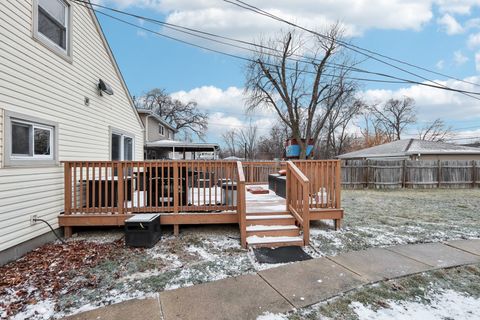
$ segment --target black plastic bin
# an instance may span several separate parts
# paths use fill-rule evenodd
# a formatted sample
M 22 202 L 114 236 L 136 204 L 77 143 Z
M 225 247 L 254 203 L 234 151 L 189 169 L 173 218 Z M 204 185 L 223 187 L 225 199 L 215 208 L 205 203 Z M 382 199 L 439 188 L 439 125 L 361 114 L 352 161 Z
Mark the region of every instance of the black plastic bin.
M 139 214 L 125 220 L 125 242 L 126 246 L 151 248 L 160 240 L 161 236 L 160 215 L 158 214 Z

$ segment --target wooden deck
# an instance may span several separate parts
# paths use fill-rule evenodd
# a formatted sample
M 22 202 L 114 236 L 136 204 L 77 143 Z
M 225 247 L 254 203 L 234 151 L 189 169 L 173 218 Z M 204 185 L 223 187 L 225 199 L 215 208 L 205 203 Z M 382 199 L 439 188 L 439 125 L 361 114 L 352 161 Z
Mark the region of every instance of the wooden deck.
M 309 226 L 311 220 L 333 219 L 338 229 L 344 214 L 340 204 L 340 161 L 255 162 L 211 161 L 171 161 L 83 162 L 64 162 L 65 170 L 65 211 L 59 215 L 59 224 L 65 228 L 67 238 L 72 232 L 72 227 L 83 226 L 122 226 L 125 220 L 136 214 L 156 212 L 161 214 L 160 223 L 174 226 L 174 232 L 178 234 L 180 225 L 191 224 L 226 224 L 239 223 L 242 245 L 246 246 L 250 244 L 263 245 L 257 238 L 263 236 L 268 246 L 288 244 L 275 242 L 268 235 L 291 237 L 291 244 L 306 245 L 309 240 Z M 287 172 L 287 199 L 282 198 L 271 192 L 267 194 L 252 194 L 246 190 L 247 184 L 265 184 L 270 173 L 275 173 L 280 168 L 285 168 Z

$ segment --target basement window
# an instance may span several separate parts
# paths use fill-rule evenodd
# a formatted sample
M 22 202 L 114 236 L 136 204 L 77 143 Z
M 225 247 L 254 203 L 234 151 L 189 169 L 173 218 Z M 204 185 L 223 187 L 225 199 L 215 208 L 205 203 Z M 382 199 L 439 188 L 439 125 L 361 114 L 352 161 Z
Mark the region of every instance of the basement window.
M 7 149 L 6 165 L 18 166 L 44 164 L 56 164 L 56 138 L 57 126 L 49 122 L 31 118 L 31 117 L 7 113 L 6 122 L 6 132 L 5 136 L 9 138 L 6 145 Z

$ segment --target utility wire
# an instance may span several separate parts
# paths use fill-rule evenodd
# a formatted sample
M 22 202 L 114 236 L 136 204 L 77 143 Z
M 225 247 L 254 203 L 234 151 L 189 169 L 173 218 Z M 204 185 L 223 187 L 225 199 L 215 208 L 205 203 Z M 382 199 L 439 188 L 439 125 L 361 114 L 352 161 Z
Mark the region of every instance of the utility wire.
M 284 19 L 264 10 L 240 0 L 233 0 L 237 2 L 229 0 L 222 0 L 225 2 L 256 13 L 287 24 L 313 34 L 332 40 L 345 47 L 368 57 L 410 74 L 422 78 L 420 75 L 417 75 L 394 65 L 389 64 L 389 63 L 371 56 L 374 55 L 393 61 L 434 74 L 447 78 L 480 87 L 480 84 L 468 81 L 452 76 L 447 75 L 427 68 L 423 67 L 395 58 L 364 48 L 341 40 L 339 40 L 306 28 Z M 423 78 L 425 81 L 434 81 Z M 366 54 L 365 52 L 369 53 L 370 55 Z
M 95 12 L 126 24 L 140 29 L 157 35 L 163 37 L 208 51 L 214 52 L 223 55 L 238 59 L 249 62 L 256 62 L 255 60 L 232 54 L 193 43 L 180 39 L 140 26 L 130 22 L 108 14 L 104 12 L 98 10 L 94 10 Z M 396 81 L 377 79 L 364 78 L 354 77 L 343 77 L 344 79 L 370 82 L 389 83 L 401 84 L 406 83 L 411 83 L 420 85 L 424 85 L 432 87 L 438 87 L 418 82 L 407 80 Z M 337 78 L 341 78 L 342 76 L 331 74 L 324 73 L 323 75 L 329 77 Z M 265 63 L 265 65 L 276 67 L 279 66 L 271 63 Z M 316 74 L 315 72 L 306 70 L 305 73 L 312 74 Z M 295 71 L 295 68 L 285 67 L 289 70 Z M 454 91 L 463 92 L 454 89 L 450 89 Z M 437 88 L 444 89 L 439 87 Z
M 480 95 L 480 93 L 450 88 L 443 85 L 434 85 L 392 76 L 386 74 L 362 70 L 351 66 L 352 71 L 377 75 L 390 78 L 397 79 L 398 81 L 365 78 L 353 77 L 344 77 L 345 79 L 370 82 L 387 83 L 404 84 L 404 83 L 420 85 L 459 93 L 466 94 L 475 99 L 480 100 L 480 98 L 470 96 L 470 94 L 476 95 Z M 172 40 L 213 52 L 249 62 L 256 62 L 255 60 L 243 57 L 211 48 L 196 44 L 170 36 L 135 24 L 130 22 L 108 14 L 99 10 L 86 6 L 90 9 L 98 13 L 124 23 L 129 25 L 158 35 Z M 342 76 L 323 73 L 324 76 L 333 77 L 340 77 Z M 276 67 L 279 66 L 271 63 L 265 63 L 265 65 Z M 317 74 L 314 72 L 306 70 L 304 72 L 312 74 Z M 295 69 L 286 66 L 286 69 L 295 71 Z M 82 3 L 86 3 L 85 1 L 77 0 L 73 0 Z M 119 11 L 119 10 L 101 6 L 104 8 Z M 131 15 L 137 18 L 143 18 L 140 16 L 136 15 Z M 130 15 L 132 14 L 122 12 L 125 14 Z M 153 20 L 154 19 L 146 18 L 145 19 Z M 224 43 L 224 44 L 231 45 L 231 44 Z
M 222 0 L 236 6 L 273 19 L 287 24 L 294 27 L 332 41 L 333 41 L 342 46 L 355 52 L 374 60 L 406 73 L 419 78 L 425 81 L 434 83 L 438 87 L 442 87 L 449 91 L 456 90 L 449 87 L 433 80 L 432 80 L 403 68 L 378 58 L 369 53 L 365 53 L 366 49 L 350 44 L 344 41 L 339 40 L 304 27 L 279 17 L 266 11 L 240 0 Z M 461 90 L 464 92 L 459 92 L 472 98 L 471 94 L 479 94 L 472 92 L 468 92 Z M 380 55 L 372 51 L 373 54 Z

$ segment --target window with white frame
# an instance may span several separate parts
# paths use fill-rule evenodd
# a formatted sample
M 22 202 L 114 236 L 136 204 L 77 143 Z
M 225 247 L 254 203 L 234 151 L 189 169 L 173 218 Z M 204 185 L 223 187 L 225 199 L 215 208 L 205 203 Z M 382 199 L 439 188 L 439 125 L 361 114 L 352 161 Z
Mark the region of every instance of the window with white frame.
M 159 125 L 159 134 L 161 135 L 165 135 L 165 129 L 163 125 Z
M 34 0 L 34 34 L 40 41 L 56 51 L 70 56 L 71 12 L 71 7 L 65 0 Z
M 5 136 L 7 139 L 6 165 L 11 165 L 13 166 L 20 165 L 55 164 L 57 159 L 56 142 L 56 138 L 57 128 L 56 124 L 38 119 L 8 112 L 6 115 L 6 127 Z
M 127 135 L 122 133 L 112 132 L 111 139 L 111 156 L 112 160 L 133 160 L 134 145 L 134 141 L 133 137 Z

